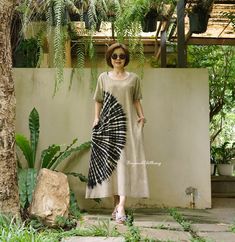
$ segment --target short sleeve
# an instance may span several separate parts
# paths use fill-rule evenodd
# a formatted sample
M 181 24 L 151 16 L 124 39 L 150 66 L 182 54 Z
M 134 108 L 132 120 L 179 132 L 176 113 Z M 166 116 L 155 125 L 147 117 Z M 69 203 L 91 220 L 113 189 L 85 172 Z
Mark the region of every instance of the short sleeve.
M 99 76 L 96 87 L 95 92 L 93 98 L 95 101 L 99 102 L 103 102 L 103 85 L 101 76 Z
M 137 100 L 142 99 L 142 93 L 140 79 L 137 75 L 135 85 L 134 87 L 133 100 Z

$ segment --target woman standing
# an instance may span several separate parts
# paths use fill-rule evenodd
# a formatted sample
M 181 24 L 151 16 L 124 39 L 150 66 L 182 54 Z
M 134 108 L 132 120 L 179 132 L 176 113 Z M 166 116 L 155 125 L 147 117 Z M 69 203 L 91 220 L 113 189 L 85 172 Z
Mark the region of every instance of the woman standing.
M 129 52 L 126 46 L 119 43 L 115 43 L 108 48 L 106 55 L 107 64 L 113 69 L 111 71 L 102 73 L 99 77 L 94 95 L 95 105 L 95 118 L 93 123 L 91 156 L 88 177 L 88 184 L 86 192 L 86 198 L 91 198 L 114 197 L 114 210 L 112 214 L 113 218 L 119 223 L 124 223 L 126 219 L 125 212 L 125 207 L 126 197 L 149 197 L 149 192 L 144 149 L 143 144 L 143 128 L 145 120 L 140 100 L 142 96 L 139 77 L 135 73 L 127 72 L 125 69 L 129 62 Z

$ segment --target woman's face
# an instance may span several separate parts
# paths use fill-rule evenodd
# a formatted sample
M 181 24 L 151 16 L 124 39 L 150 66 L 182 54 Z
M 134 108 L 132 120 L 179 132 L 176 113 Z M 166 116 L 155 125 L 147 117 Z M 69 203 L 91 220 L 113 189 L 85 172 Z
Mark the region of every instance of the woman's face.
M 126 55 L 124 50 L 122 48 L 118 48 L 114 50 L 111 56 L 111 62 L 113 66 L 113 68 L 123 68 L 125 64 L 126 59 Z

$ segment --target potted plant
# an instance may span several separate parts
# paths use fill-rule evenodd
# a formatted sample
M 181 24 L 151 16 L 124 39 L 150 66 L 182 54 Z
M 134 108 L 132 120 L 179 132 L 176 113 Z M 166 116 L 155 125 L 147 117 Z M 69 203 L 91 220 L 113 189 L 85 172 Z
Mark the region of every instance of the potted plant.
M 192 7 L 191 12 L 190 10 L 188 15 L 189 19 L 190 31 L 191 33 L 195 33 L 197 34 L 206 32 L 211 10 L 213 5 L 213 1 L 215 0 L 205 0 L 201 1 Z
M 231 160 L 235 158 L 235 142 L 233 142 L 230 146 L 230 143 L 228 142 L 224 142 L 221 146 L 217 147 L 215 147 L 215 159 L 217 166 L 219 175 L 232 176 L 233 172 L 233 166 L 234 166 Z
M 174 4 L 177 2 L 173 0 L 166 0 L 162 1 L 158 0 L 150 0 L 148 1 L 144 1 L 143 10 L 144 16 L 141 22 L 142 30 L 144 32 L 152 32 L 156 31 L 157 24 L 157 20 L 166 20 L 168 16 L 168 10 L 171 8 L 167 8 L 167 5 Z
M 211 175 L 214 176 L 216 173 L 216 151 L 217 147 L 213 146 L 211 146 L 211 150 L 209 151 L 211 151 L 210 158 L 211 171 Z
M 118 30 L 124 30 L 123 28 L 131 29 L 132 33 L 134 28 L 136 28 L 136 24 L 139 25 L 141 24 L 143 33 L 144 32 L 152 32 L 156 31 L 156 28 L 157 20 L 161 20 L 165 18 L 167 18 L 167 5 L 170 6 L 169 4 L 174 4 L 177 2 L 174 0 L 162 0 L 164 1 L 158 0 L 133 0 L 125 2 L 122 5 L 122 11 L 121 16 L 119 16 L 118 22 L 116 26 Z M 141 30 L 137 28 L 139 32 Z
M 212 146 L 210 152 L 211 150 L 210 161 L 211 175 L 215 175 L 216 171 L 216 168 L 215 170 L 216 166 L 216 162 L 215 158 L 216 154 L 216 147 L 214 146 Z
M 138 64 L 138 73 L 141 77 L 143 74 L 143 67 L 146 60 L 145 58 L 143 42 L 141 40 L 141 31 L 155 31 L 156 29 L 157 19 L 161 19 L 165 16 L 168 16 L 165 12 L 166 6 L 173 6 L 169 3 L 175 3 L 175 0 L 162 0 L 164 1 L 156 0 L 130 0 L 121 2 L 121 10 L 116 19 L 115 24 L 115 32 L 117 36 L 117 40 L 122 43 L 126 43 L 129 47 L 130 52 L 132 59 L 136 59 Z

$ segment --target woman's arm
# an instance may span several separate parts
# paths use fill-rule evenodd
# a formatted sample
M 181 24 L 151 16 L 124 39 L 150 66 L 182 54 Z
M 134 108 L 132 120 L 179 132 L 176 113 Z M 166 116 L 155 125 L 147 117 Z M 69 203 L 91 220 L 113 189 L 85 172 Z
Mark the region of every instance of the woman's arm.
M 93 128 L 96 124 L 98 124 L 100 113 L 103 103 L 95 101 L 95 116 L 93 124 Z
M 138 120 L 137 121 L 142 123 L 143 126 L 146 121 L 145 117 L 144 116 L 143 109 L 140 101 L 139 99 L 134 101 L 134 106 L 135 106 L 138 117 Z

